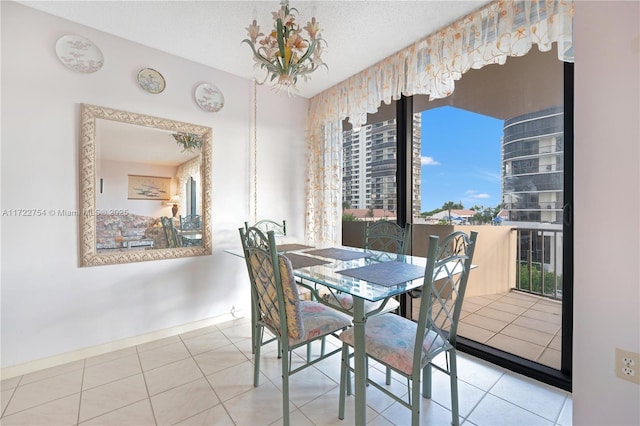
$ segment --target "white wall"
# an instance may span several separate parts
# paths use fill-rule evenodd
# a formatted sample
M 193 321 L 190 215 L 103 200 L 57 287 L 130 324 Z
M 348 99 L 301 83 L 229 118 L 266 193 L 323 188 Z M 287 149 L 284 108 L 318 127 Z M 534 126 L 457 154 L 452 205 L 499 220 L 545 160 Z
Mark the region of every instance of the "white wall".
M 573 381 L 574 425 L 640 425 L 640 386 L 617 378 L 614 374 L 614 351 L 615 347 L 640 352 L 640 242 L 640 149 L 640 86 L 639 28 L 640 2 L 598 2 L 578 1 L 575 5 L 574 34 L 575 54 L 575 239 Z M 629 213 L 628 218 L 613 225 L 605 213 L 612 207 Z
M 239 245 L 238 229 L 245 220 L 253 220 L 252 150 L 253 82 L 54 17 L 13 2 L 1 1 L 2 106 L 1 153 L 1 209 L 79 209 L 79 103 L 86 103 L 208 126 L 213 129 L 212 180 L 212 205 L 213 256 L 84 268 L 79 268 L 78 217 L 1 217 L 1 365 L 6 368 L 42 358 L 230 313 L 231 307 L 248 309 L 249 294 L 244 261 L 222 251 Z M 308 100 L 274 94 L 266 87 L 258 87 L 258 216 L 286 219 L 293 234 L 303 235 L 305 164 L 304 132 Z M 93 41 L 104 52 L 105 66 L 93 75 L 69 71 L 55 56 L 55 41 L 65 34 L 79 34 Z M 225 96 L 225 106 L 219 113 L 202 112 L 193 99 L 194 88 L 203 81 L 217 85 Z M 163 93 L 155 95 L 144 92 L 136 83 L 136 73 L 146 66 L 162 72 L 168 85 Z
M 96 195 L 96 209 L 106 211 L 110 210 L 125 211 L 129 213 L 157 218 L 164 216 L 172 217 L 172 205 L 168 205 L 166 200 L 128 200 L 129 175 L 153 176 L 168 177 L 172 178 L 169 196 L 178 192 L 176 174 L 178 166 L 170 166 L 153 164 L 125 162 L 120 161 L 103 160 L 99 162 L 100 173 L 95 174 L 99 179 L 103 179 L 103 190 L 100 194 L 99 183 Z

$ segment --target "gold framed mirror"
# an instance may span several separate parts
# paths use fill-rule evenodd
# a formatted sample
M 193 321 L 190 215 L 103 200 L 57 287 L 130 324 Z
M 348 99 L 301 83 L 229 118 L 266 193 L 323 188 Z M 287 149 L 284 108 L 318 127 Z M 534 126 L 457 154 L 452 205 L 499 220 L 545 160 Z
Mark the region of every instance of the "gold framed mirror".
M 80 266 L 92 266 L 207 255 L 212 253 L 211 228 L 211 153 L 212 131 L 209 127 L 81 103 L 80 198 Z

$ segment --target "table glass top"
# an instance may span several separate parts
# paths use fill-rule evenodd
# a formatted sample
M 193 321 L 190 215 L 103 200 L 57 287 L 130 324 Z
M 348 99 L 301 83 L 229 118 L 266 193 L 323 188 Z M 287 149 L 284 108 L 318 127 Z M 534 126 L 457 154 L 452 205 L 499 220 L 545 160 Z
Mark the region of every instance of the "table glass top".
M 294 270 L 294 275 L 299 278 L 316 283 L 371 301 L 378 301 L 414 289 L 423 285 L 423 275 L 427 258 L 387 253 L 342 246 L 333 248 L 342 252 L 337 255 L 343 258 L 347 258 L 342 251 L 354 251 L 354 256 L 365 255 L 349 260 L 341 260 L 312 254 L 312 250 L 296 251 L 297 254 L 319 258 L 329 263 L 305 267 Z M 397 278 L 391 281 L 387 280 L 386 276 L 394 275 L 395 277 L 406 272 L 408 281 L 398 282 Z M 374 271 L 380 268 L 381 263 L 388 263 L 382 267 L 386 270 Z M 413 265 L 413 271 L 408 272 L 406 266 Z M 359 274 L 351 271 L 357 268 L 362 268 Z M 417 274 L 416 271 L 423 271 Z M 365 277 L 370 277 L 368 281 Z
M 292 263 L 295 276 L 308 282 L 320 284 L 370 301 L 378 301 L 423 286 L 423 274 L 427 259 L 422 257 L 395 254 L 345 246 L 336 246 L 324 248 L 309 247 L 305 249 L 283 252 L 284 256 L 291 253 L 308 259 L 303 261 L 293 256 Z M 244 253 L 241 249 L 227 249 L 226 252 L 244 258 Z M 398 283 L 398 274 L 415 278 Z M 315 262 L 309 262 L 308 258 L 316 259 L 324 263 L 305 267 Z M 361 273 L 352 273 L 347 271 L 362 267 Z M 384 262 L 390 264 L 383 267 L 377 266 Z M 355 277 L 370 277 L 371 281 Z M 390 281 L 387 276 L 394 276 Z M 371 275 L 379 272 L 378 276 Z M 295 267 L 302 264 L 304 267 Z

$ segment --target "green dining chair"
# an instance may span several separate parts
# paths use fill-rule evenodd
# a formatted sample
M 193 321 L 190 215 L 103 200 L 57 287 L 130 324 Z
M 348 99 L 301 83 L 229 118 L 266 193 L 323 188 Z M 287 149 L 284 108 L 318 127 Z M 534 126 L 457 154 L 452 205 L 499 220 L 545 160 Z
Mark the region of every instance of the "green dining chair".
M 187 231 L 202 230 L 202 220 L 200 215 L 187 215 L 185 216 L 179 215 L 180 229 L 182 231 Z
M 298 286 L 294 279 L 293 270 L 289 259 L 277 252 L 274 231 L 268 231 L 266 236 L 259 228 L 249 227 L 248 229 L 239 228 L 246 263 L 253 294 L 252 301 L 257 315 L 255 323 L 255 334 L 257 339 L 254 343 L 254 387 L 259 386 L 260 368 L 260 357 L 265 329 L 275 336 L 267 341 L 277 340 L 282 362 L 283 423 L 288 426 L 290 422 L 289 409 L 289 377 L 294 374 L 328 357 L 341 352 L 340 347 L 292 369 L 291 357 L 294 350 L 330 335 L 334 335 L 350 326 L 351 317 L 327 306 L 312 300 L 300 300 Z
M 256 222 L 253 226 L 261 231 L 266 235 L 269 230 L 274 231 L 274 235 L 279 237 L 282 236 L 286 236 L 286 221 L 284 220 L 280 223 L 274 220 L 268 219 L 263 219 Z M 255 343 L 256 337 L 253 331 L 256 319 L 256 314 L 252 305 L 251 319 L 252 323 L 252 340 L 254 343 L 252 346 L 252 354 L 255 347 Z M 245 232 L 250 228 L 249 222 L 244 221 Z
M 367 222 L 365 229 L 365 236 L 363 246 L 365 250 L 374 250 L 392 254 L 393 255 L 402 255 L 406 254 L 411 233 L 410 223 L 407 223 L 403 228 L 395 222 L 382 220 L 374 222 Z M 373 302 L 365 301 L 365 314 L 372 315 L 395 311 L 399 306 L 399 302 L 393 298 L 386 301 Z M 325 299 L 328 303 L 341 306 L 344 309 L 353 310 L 353 299 L 351 295 L 337 292 L 330 292 L 325 295 Z M 388 261 L 394 258 L 386 254 L 380 254 L 386 258 L 380 260 Z
M 388 261 L 393 260 L 394 255 L 405 255 L 409 245 L 409 241 L 411 233 L 410 223 L 407 223 L 404 228 L 395 222 L 384 220 L 369 222 L 365 225 L 365 234 L 363 246 L 365 250 L 374 250 L 384 252 L 379 256 L 382 256 L 381 261 Z M 364 306 L 366 316 L 371 316 L 396 311 L 400 304 L 394 297 L 389 299 L 375 302 L 365 301 Z M 329 290 L 325 297 L 325 301 L 332 305 L 341 307 L 353 313 L 353 297 L 348 294 L 333 291 Z M 386 383 L 391 384 L 391 369 L 386 369 Z
M 276 221 L 269 219 L 264 219 L 257 222 L 252 226 L 261 230 L 265 234 L 269 231 L 274 231 L 275 236 L 287 236 L 286 229 L 286 221 L 284 220 L 280 223 Z M 245 229 L 249 228 L 248 222 L 245 222 Z
M 469 236 L 463 232 L 455 232 L 440 241 L 438 236 L 430 236 L 418 322 L 390 313 L 370 317 L 365 324 L 365 346 L 366 356 L 372 358 L 387 368 L 407 379 L 407 392 L 404 396 L 392 392 L 391 388 L 366 377 L 368 383 L 411 410 L 411 425 L 416 426 L 420 424 L 420 384 L 422 375 L 422 396 L 431 399 L 431 383 L 432 367 L 450 375 L 452 424 L 459 425 L 456 347 L 457 330 L 478 232 L 472 231 Z M 352 327 L 341 334 L 340 338 L 343 342 L 343 360 L 341 372 L 339 403 L 339 418 L 344 419 L 345 395 L 350 392 L 347 379 L 354 370 L 350 363 L 349 348 L 354 345 L 354 333 Z M 443 353 L 447 359 L 444 368 L 432 362 L 434 357 Z
M 163 230 L 168 248 L 174 248 L 181 247 L 180 239 L 178 237 L 177 231 L 174 226 L 173 219 L 169 217 L 161 217 L 161 221 L 163 228 Z
M 269 231 L 273 231 L 276 237 L 282 237 L 286 236 L 286 221 L 283 219 L 281 223 L 270 219 L 262 219 L 252 226 L 260 230 L 265 234 Z M 307 358 L 309 361 L 312 357 L 312 346 L 308 344 L 307 353 Z M 306 287 L 303 286 L 298 289 L 303 293 L 310 294 L 312 298 L 315 293 L 310 293 Z M 325 353 L 326 344 L 325 339 L 322 339 L 321 346 L 321 354 Z M 245 230 L 249 230 L 249 222 L 244 222 Z M 252 323 L 255 323 L 255 312 L 252 312 Z M 251 338 L 255 340 L 253 333 Z

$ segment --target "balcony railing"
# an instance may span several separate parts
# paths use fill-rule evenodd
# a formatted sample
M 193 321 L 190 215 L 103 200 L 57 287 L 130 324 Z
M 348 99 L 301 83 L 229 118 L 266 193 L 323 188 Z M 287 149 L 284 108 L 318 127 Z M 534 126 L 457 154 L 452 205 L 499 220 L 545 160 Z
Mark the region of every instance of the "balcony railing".
M 513 167 L 511 171 L 505 174 L 505 177 L 518 176 L 532 174 L 543 173 L 558 172 L 563 171 L 563 164 L 545 164 L 543 165 L 537 165 L 526 167 Z
M 551 259 L 561 259 L 562 232 L 558 228 L 520 229 L 509 226 L 473 225 L 432 225 L 421 222 L 415 217 L 411 229 L 410 253 L 417 256 L 425 256 L 428 251 L 428 240 L 430 235 L 438 235 L 442 238 L 456 230 L 467 232 L 474 229 L 479 232 L 473 262 L 476 266 L 469 276 L 458 332 L 463 337 L 556 369 L 560 369 L 560 330 L 562 318 L 562 304 L 549 298 L 562 299 L 562 278 L 561 263 L 552 264 Z M 362 248 L 365 222 L 348 222 L 343 222 L 342 244 Z M 415 320 L 419 313 L 420 299 L 408 299 L 409 305 L 405 314 Z
M 537 201 L 539 202 L 526 202 L 504 203 L 504 209 L 509 210 L 539 210 L 558 209 L 562 208 L 561 204 L 555 201 L 551 201 L 543 202 Z
M 425 256 L 427 252 L 427 243 L 429 235 L 438 235 L 444 237 L 454 230 L 468 231 L 473 229 L 479 231 L 478 244 L 474 256 L 474 264 L 478 265 L 471 276 L 466 296 L 480 296 L 504 293 L 514 289 L 558 300 L 562 299 L 562 232 L 559 228 L 518 228 L 507 226 L 434 225 L 414 223 L 412 227 L 412 241 L 410 253 L 419 256 Z M 343 244 L 361 248 L 364 240 L 364 230 L 365 222 L 343 222 Z
M 559 300 L 562 300 L 562 231 L 555 229 L 545 229 L 513 228 L 517 235 L 517 249 L 516 288 L 519 290 Z

